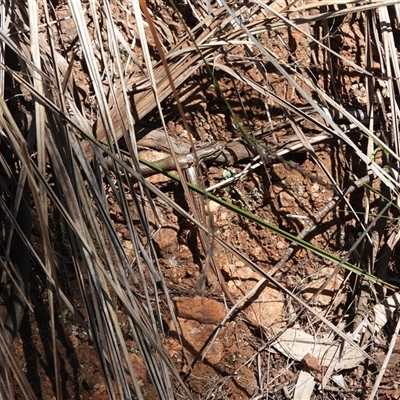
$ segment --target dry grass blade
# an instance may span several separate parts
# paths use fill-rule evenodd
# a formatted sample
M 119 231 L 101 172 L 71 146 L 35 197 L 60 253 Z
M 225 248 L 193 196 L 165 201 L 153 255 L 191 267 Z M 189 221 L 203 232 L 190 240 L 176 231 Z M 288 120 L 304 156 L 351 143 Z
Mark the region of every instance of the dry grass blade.
M 30 32 L 32 59 L 33 63 L 37 70 L 32 76 L 35 88 L 40 94 L 44 95 L 45 91 L 45 86 L 42 81 L 40 73 L 42 71 L 41 64 L 41 53 L 38 26 L 39 26 L 38 19 L 39 12 L 37 4 L 33 5 L 30 3 L 29 12 Z M 47 119 L 45 115 L 45 109 L 43 105 L 36 103 L 34 112 L 36 117 L 35 122 L 37 149 L 37 162 L 39 173 L 44 177 L 46 173 L 46 123 L 52 124 Z M 54 375 L 56 378 L 56 393 L 57 397 L 61 397 L 61 381 L 59 363 L 59 357 L 57 353 L 56 330 L 56 326 L 55 322 L 56 318 L 55 299 L 51 290 L 48 291 L 50 307 L 50 318 L 53 355 Z M 46 266 L 51 276 L 56 276 L 55 266 L 53 262 L 52 252 L 53 250 L 49 238 L 44 230 L 43 235 L 46 246 L 44 247 L 45 253 Z M 46 189 L 43 185 L 39 185 L 39 194 L 41 201 L 41 209 L 39 214 L 43 214 L 44 223 L 41 226 L 49 226 Z M 50 34 L 50 50 L 53 55 L 55 53 L 54 44 Z M 54 69 L 58 84 L 58 88 L 60 88 L 60 77 L 55 67 Z M 49 17 L 47 7 L 45 5 L 45 13 L 48 21 Z

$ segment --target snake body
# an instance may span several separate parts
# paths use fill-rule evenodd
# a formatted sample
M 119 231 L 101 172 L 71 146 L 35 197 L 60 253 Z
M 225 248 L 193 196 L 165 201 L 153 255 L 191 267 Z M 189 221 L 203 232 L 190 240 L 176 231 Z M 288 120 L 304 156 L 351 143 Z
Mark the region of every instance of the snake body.
M 177 155 L 176 159 L 181 169 L 186 169 L 190 167 L 194 166 L 199 162 L 215 159 L 221 152 L 223 148 L 220 142 L 216 142 L 205 146 L 196 148 L 194 152 L 191 152 L 185 155 Z M 175 160 L 171 155 L 162 159 L 156 161 L 152 164 L 158 168 L 167 171 L 176 170 Z M 141 172 L 144 176 L 149 176 L 159 172 L 153 168 L 149 165 L 141 164 L 140 168 Z
M 176 159 L 181 169 L 187 169 L 193 166 L 195 166 L 199 163 L 217 158 L 222 151 L 223 147 L 219 141 L 211 144 L 197 148 L 192 152 L 182 155 L 176 155 Z M 149 162 L 144 160 L 140 160 L 140 172 L 145 178 L 159 173 L 163 171 L 172 171 L 177 169 L 175 158 L 171 156 L 166 157 L 153 162 Z M 113 169 L 112 159 L 107 156 L 106 161 L 108 168 Z

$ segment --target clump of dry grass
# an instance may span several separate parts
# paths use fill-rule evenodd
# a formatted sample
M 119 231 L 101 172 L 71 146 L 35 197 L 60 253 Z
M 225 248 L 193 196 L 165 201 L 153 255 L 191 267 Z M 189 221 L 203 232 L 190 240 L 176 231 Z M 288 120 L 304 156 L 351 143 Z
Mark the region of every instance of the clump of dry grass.
M 399 71 L 394 33 L 386 27 L 398 25 L 399 5 L 393 2 L 363 4 L 334 2 L 328 4 L 294 2 L 286 7 L 255 2 L 231 5 L 222 0 L 217 3 L 189 3 L 192 26 L 177 18 L 176 25 L 184 29 L 178 40 L 157 15 L 157 3 L 148 4 L 167 61 L 162 64 L 139 3 L 121 4 L 106 0 L 100 5 L 70 1 L 62 7 L 73 35 L 66 41 L 63 29 L 66 19 L 59 19 L 58 10 L 43 4 L 19 1 L 12 5 L 3 4 L 0 61 L 1 119 L 2 213 L 15 229 L 10 231 L 2 264 L 17 297 L 25 301 L 24 291 L 32 262 L 46 282 L 55 396 L 61 399 L 63 388 L 57 344 L 58 317 L 66 307 L 88 334 L 93 344 L 109 398 L 145 398 L 125 342 L 113 296 L 126 316 L 129 329 L 156 393 L 161 398 L 175 398 L 179 387 L 179 396 L 191 397 L 191 393 L 164 350 L 163 320 L 167 312 L 179 331 L 169 293 L 152 240 L 145 204 L 151 200 L 150 191 L 189 219 L 189 214 L 139 175 L 135 127 L 151 112 L 156 112 L 160 123 L 167 131 L 162 102 L 172 94 L 171 78 L 183 102 L 186 95 L 178 89 L 200 71 L 208 71 L 210 83 L 224 102 L 229 117 L 236 127 L 257 128 L 241 118 L 240 107 L 231 108 L 232 101 L 246 105 L 244 99 L 229 97 L 219 85 L 217 75 L 229 79 L 234 87 L 249 87 L 264 107 L 266 124 L 273 131 L 277 111 L 286 117 L 289 125 L 319 168 L 320 178 L 346 205 L 361 230 L 360 238 L 342 261 L 275 227 L 269 227 L 293 242 L 348 268 L 369 281 L 378 268 L 380 280 L 386 281 L 388 260 L 394 253 L 398 238 L 396 234 L 389 235 L 387 251 L 381 261 L 377 260 L 384 233 L 382 216 L 390 207 L 397 216 L 399 144 L 397 119 Z M 328 171 L 318 156 L 298 120 L 307 120 L 319 133 L 339 140 L 351 150 L 353 165 L 360 165 L 361 173 L 351 171 L 350 163 L 338 172 Z M 381 203 L 371 212 L 369 188 L 365 188 L 365 214 L 360 217 L 343 193 L 345 176 L 356 182 L 367 173 L 380 181 Z M 339 20 L 344 24 L 356 16 L 363 21 L 365 42 L 361 54 L 342 55 L 332 44 Z M 8 347 L 16 334 L 5 329 L 0 344 L 12 378 L 2 386 L 3 398 L 11 398 L 14 381 L 25 398 L 36 398 L 29 382 Z M 368 122 L 361 121 L 344 108 L 345 103 L 359 101 L 337 83 L 353 73 L 364 86 L 366 95 L 362 99 Z M 82 316 L 62 283 L 64 265 L 58 253 L 56 237 L 60 232 L 71 262 L 69 274 L 76 280 L 85 312 Z M 124 248 L 110 215 L 109 196 L 115 199 L 113 211 L 121 214 L 130 235 L 134 264 Z M 216 241 L 272 282 L 311 314 L 316 312 L 287 289 L 284 283 L 274 279 L 216 237 Z M 264 148 L 243 128 L 242 134 L 254 153 L 264 156 Z M 317 314 L 320 323 L 325 324 L 344 340 L 351 341 L 325 317 Z M 277 55 L 265 39 L 269 36 L 280 39 L 283 47 Z M 121 142 L 133 161 L 129 166 L 121 162 Z M 332 116 L 335 111 L 353 124 L 345 128 Z M 140 189 L 133 190 L 131 181 L 125 179 L 128 172 L 138 180 Z M 31 225 L 35 228 L 41 246 L 32 246 Z M 105 161 L 106 154 L 114 160 L 114 180 Z M 354 131 L 367 138 L 366 148 L 360 148 Z M 160 310 L 159 288 L 164 292 L 166 309 Z M 77 76 L 89 82 L 84 96 Z M 231 316 L 250 295 L 232 305 Z M 132 204 L 141 227 L 131 221 Z M 12 254 L 16 246 L 25 250 L 18 257 Z M 16 328 L 20 323 L 6 320 L 5 326 Z M 278 94 L 277 85 L 285 85 L 285 96 Z M 357 266 L 345 262 L 359 255 Z M 51 227 L 55 214 L 58 218 L 56 232 Z M 9 316 L 20 311 L 16 306 L 9 309 Z M 129 185 L 131 200 L 122 188 Z M 23 239 L 16 245 L 12 235 Z M 23 225 L 17 211 L 25 215 Z M 110 189 L 105 194 L 105 181 Z M 28 120 L 24 125 L 21 114 Z

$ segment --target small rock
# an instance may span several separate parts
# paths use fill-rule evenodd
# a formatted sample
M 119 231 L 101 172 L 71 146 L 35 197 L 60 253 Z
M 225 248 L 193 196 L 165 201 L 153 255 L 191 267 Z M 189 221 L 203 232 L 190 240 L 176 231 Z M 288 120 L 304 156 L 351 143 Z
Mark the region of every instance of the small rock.
M 221 205 L 213 201 L 209 201 L 209 210 L 212 214 L 219 213 L 221 210 Z
M 182 135 L 184 131 L 184 127 L 181 125 L 180 124 L 176 124 L 175 127 L 175 131 L 178 136 Z
M 174 304 L 177 316 L 185 319 L 198 321 L 203 324 L 213 324 L 218 325 L 222 321 L 226 314 L 225 308 L 223 304 L 211 299 L 198 296 L 192 297 L 180 297 L 173 299 Z
M 312 193 L 316 193 L 320 191 L 320 188 L 318 184 L 314 183 L 311 187 L 310 190 Z
M 168 248 L 173 247 L 174 249 L 178 247 L 178 244 L 177 229 L 167 228 L 162 228 L 154 237 L 154 241 L 159 247 L 161 249 L 164 251 L 168 250 Z
M 282 241 L 278 240 L 280 241 L 277 241 L 276 246 L 276 248 L 281 250 L 286 248 L 287 246 L 286 242 Z
M 72 334 L 72 336 L 71 334 L 69 338 L 71 345 L 72 343 L 72 347 L 76 349 L 79 345 L 79 339 L 75 336 L 77 335 Z
M 285 208 L 290 206 L 294 204 L 295 200 L 293 196 L 288 193 L 284 191 L 283 191 L 279 193 L 279 200 L 280 206 Z
M 209 324 L 202 324 L 196 321 L 178 318 L 178 322 L 185 347 L 196 357 L 199 357 L 201 352 L 203 352 L 206 344 L 215 332 L 215 325 Z M 220 340 L 226 330 L 223 327 L 220 333 L 205 356 L 205 360 L 212 365 L 214 365 L 220 362 L 224 354 L 224 347 Z M 171 328 L 171 332 L 173 332 L 172 324 L 170 324 Z

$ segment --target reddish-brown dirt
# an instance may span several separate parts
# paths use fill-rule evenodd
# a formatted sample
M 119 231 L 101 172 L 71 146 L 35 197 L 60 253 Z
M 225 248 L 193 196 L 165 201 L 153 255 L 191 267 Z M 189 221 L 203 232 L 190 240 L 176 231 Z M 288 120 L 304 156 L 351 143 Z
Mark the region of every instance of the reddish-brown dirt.
M 219 329 L 226 313 L 221 287 L 214 273 L 209 270 L 205 291 L 196 290 L 203 260 L 196 234 L 171 208 L 159 201 L 163 224 L 154 236 L 161 266 L 172 297 L 184 348 L 178 339 L 177 328 L 165 312 L 165 349 L 196 399 L 256 399 L 261 390 L 266 399 L 283 398 L 284 390 L 292 389 L 303 363 L 290 360 L 269 345 L 272 332 L 286 326 L 300 308 L 272 284 L 261 287 L 246 306 Z M 256 169 L 231 186 L 217 190 L 214 194 L 297 236 L 304 226 L 304 217 L 312 215 L 326 205 L 334 195 L 323 172 L 310 155 L 303 151 L 288 155 L 285 159 L 297 162 L 298 169 L 279 163 Z M 38 276 L 30 287 L 32 311 L 27 312 L 19 335 L 12 345 L 38 398 L 55 399 L 55 385 L 52 375 L 52 355 L 47 346 L 50 339 L 48 305 L 43 277 Z M 87 334 L 68 311 L 58 317 L 57 344 L 65 398 L 108 399 L 93 345 Z M 236 214 L 211 201 L 209 207 L 216 235 L 266 272 L 270 271 L 284 255 L 289 243 L 274 232 Z M 210 138 L 226 141 L 238 136 L 205 72 L 200 70 L 180 90 L 198 85 L 202 90 L 184 102 L 186 116 L 197 140 L 201 142 Z M 335 269 L 333 264 L 305 250 L 299 250 L 275 274 L 285 286 L 305 300 L 309 300 Z M 344 255 L 354 241 L 356 233 L 343 203 L 319 223 L 316 229 L 307 239 L 313 244 L 339 256 Z M 239 83 L 235 86 L 223 73 L 216 71 L 223 92 L 249 131 L 268 125 L 264 101 L 249 87 Z M 243 262 L 232 256 L 220 244 L 214 244 L 214 258 L 232 296 L 237 300 L 248 293 L 261 278 Z M 340 323 L 348 311 L 348 296 L 354 281 L 345 280 L 346 272 L 342 269 L 312 303 L 319 312 L 328 314 L 333 323 Z M 359 168 L 342 143 L 330 142 L 316 148 L 316 156 L 326 170 L 347 187 L 346 177 L 350 168 Z M 295 33 L 290 37 L 285 29 L 263 34 L 259 37 L 277 56 L 287 60 L 289 54 L 280 43 L 287 43 L 299 61 L 309 57 L 307 39 Z M 366 390 L 372 386 L 375 367 L 366 364 L 343 374 L 349 389 L 347 396 L 330 390 L 315 398 L 362 398 Z M 363 93 L 355 93 L 354 86 L 360 78 L 349 72 L 349 67 L 337 61 L 333 68 L 337 77 L 318 76 L 322 87 L 328 88 L 334 78 L 339 83 L 343 98 L 354 99 L 363 104 Z M 343 51 L 342 55 L 357 62 L 355 48 L 363 35 L 359 25 L 345 22 L 337 28 L 337 51 Z M 157 397 L 132 336 L 122 329 L 145 399 Z M 184 29 L 172 13 L 157 0 L 148 4 L 164 23 L 171 43 L 177 42 Z M 77 59 L 74 74 L 83 106 L 89 116 L 96 108 L 87 76 Z M 301 104 L 302 100 L 273 67 L 268 74 L 269 89 L 292 103 Z M 400 399 L 400 390 L 395 383 L 399 370 L 395 365 L 385 373 L 379 399 Z M 221 181 L 234 171 L 239 171 L 246 166 L 245 162 L 229 166 L 209 166 L 205 183 L 210 186 Z M 128 255 L 134 257 L 127 228 L 111 197 L 109 203 L 112 217 Z M 185 198 L 179 186 L 163 177 L 152 177 L 153 182 L 186 208 Z M 172 101 L 168 99 L 163 103 L 170 130 L 180 133 L 183 127 Z M 75 37 L 74 25 L 66 19 L 62 24 L 64 43 L 71 43 Z M 242 46 L 226 47 L 227 59 L 236 60 L 247 56 Z M 69 295 L 77 306 L 82 300 L 77 282 L 68 281 Z M 259 70 L 243 64 L 242 71 L 259 83 L 264 80 Z M 312 331 L 316 322 L 310 315 L 303 314 L 296 323 Z M 118 2 L 113 2 L 112 11 L 122 30 L 125 16 Z M 322 372 L 311 358 L 303 362 L 318 380 Z M 137 126 L 157 126 L 157 113 L 152 113 Z M 375 348 L 379 366 L 384 358 L 387 341 Z M 56 9 L 58 17 L 68 16 L 68 6 L 60 4 Z M 362 209 L 361 198 L 356 192 L 351 200 L 357 211 Z M 292 133 L 289 127 L 275 133 L 280 139 Z M 122 309 L 118 314 L 121 327 L 128 326 Z M 391 366 L 400 360 L 398 348 L 392 355 Z M 150 224 L 157 225 L 152 209 L 148 207 Z M 68 252 L 59 255 L 69 270 Z M 178 391 L 177 397 L 185 395 Z M 66 271 L 65 280 L 70 280 Z M 321 60 L 321 71 L 325 63 Z

